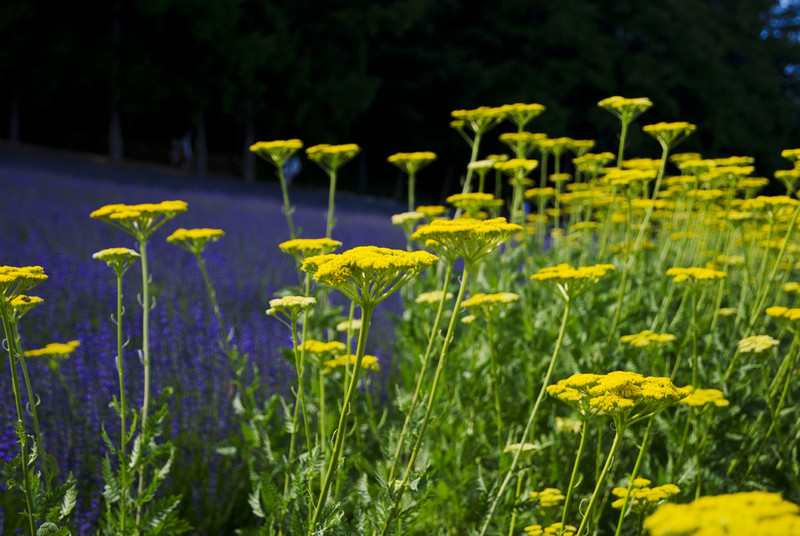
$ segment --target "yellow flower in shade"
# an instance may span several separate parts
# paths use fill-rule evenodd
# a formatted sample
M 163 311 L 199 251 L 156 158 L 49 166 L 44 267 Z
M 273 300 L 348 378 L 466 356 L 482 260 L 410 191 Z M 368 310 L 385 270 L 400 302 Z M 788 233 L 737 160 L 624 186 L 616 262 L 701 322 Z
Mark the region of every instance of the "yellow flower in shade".
M 186 202 L 177 200 L 151 204 L 138 204 L 134 205 L 120 204 L 107 205 L 92 212 L 89 217 L 102 221 L 120 229 L 132 236 L 141 242 L 147 239 L 163 224 L 178 214 L 186 212 L 188 206 Z
M 616 116 L 624 123 L 629 123 L 634 119 L 650 108 L 654 104 L 647 98 L 626 98 L 619 96 L 613 96 L 604 99 L 598 102 L 598 106 L 610 112 Z
M 448 210 L 445 206 L 439 205 L 433 205 L 431 206 L 420 206 L 416 207 L 415 211 L 423 214 L 430 219 L 443 214 Z
M 611 152 L 604 152 L 602 153 L 588 153 L 573 159 L 572 161 L 578 171 L 593 176 L 595 176 L 601 172 L 604 168 L 606 166 L 616 158 Z
M 557 189 L 550 187 L 541 187 L 539 188 L 531 188 L 527 189 L 523 192 L 523 196 L 527 199 L 535 199 L 542 198 L 546 199 L 557 196 Z
M 266 312 L 267 315 L 278 317 L 279 315 L 283 315 L 293 323 L 297 321 L 304 311 L 316 303 L 316 299 L 312 297 L 294 296 L 287 296 L 270 300 L 269 307 Z
M 669 161 L 677 165 L 682 162 L 689 160 L 702 160 L 702 155 L 698 153 L 678 153 L 670 155 Z
M 337 332 L 345 332 L 349 330 L 353 331 L 357 331 L 361 329 L 361 319 L 353 319 L 352 321 L 348 320 L 343 321 L 338 323 L 335 328 Z
M 529 122 L 546 110 L 546 106 L 536 103 L 516 103 L 501 106 L 500 110 L 504 117 L 513 123 L 522 131 Z
M 644 478 L 634 478 L 628 503 L 632 511 L 640 515 L 646 515 L 653 511 L 658 506 L 676 495 L 680 492 L 680 488 L 673 484 L 665 484 L 660 486 L 650 487 L 651 481 Z M 619 498 L 611 504 L 612 508 L 620 509 L 624 506 L 626 496 L 628 496 L 628 487 L 615 487 L 612 491 L 612 495 Z
M 767 308 L 765 312 L 768 316 L 775 318 L 781 321 L 797 322 L 800 318 L 800 308 L 789 308 L 781 306 L 772 306 L 774 307 Z
M 454 262 L 459 257 L 463 258 L 468 262 L 473 262 L 488 254 L 514 234 L 522 230 L 521 226 L 508 223 L 504 217 L 480 221 L 467 218 L 455 220 L 434 220 L 429 224 L 418 227 L 412 236 L 413 239 L 424 243 L 435 250 L 449 261 Z
M 473 192 L 471 193 L 459 193 L 451 195 L 445 199 L 447 202 L 473 216 L 484 208 L 489 207 L 495 199 L 493 195 L 488 193 Z
M 250 146 L 249 150 L 263 159 L 273 164 L 277 167 L 283 166 L 297 151 L 303 147 L 302 141 L 298 139 L 292 139 L 288 140 L 260 141 Z
M 692 267 L 686 268 L 674 267 L 666 270 L 666 275 L 673 278 L 674 282 L 679 283 L 686 281 L 697 283 L 712 281 L 725 278 L 728 275 L 723 271 L 700 267 Z
M 657 171 L 660 167 L 661 163 L 660 159 L 643 158 L 624 159 L 621 167 L 625 169 L 637 169 L 649 171 Z
M 683 140 L 696 130 L 696 125 L 686 122 L 675 122 L 669 123 L 662 122 L 643 126 L 643 131 L 654 138 L 665 148 L 669 148 Z
M 371 246 L 355 247 L 340 254 L 320 255 L 306 258 L 300 269 L 312 274 L 315 281 L 336 288 L 362 307 L 374 306 L 406 284 L 421 271 L 437 262 L 438 257 L 423 251 L 411 252 Z
M 403 227 L 413 226 L 413 224 L 421 220 L 426 218 L 425 214 L 415 211 L 405 212 L 398 214 L 392 215 L 391 220 L 392 224 Z
M 9 301 L 11 317 L 17 320 L 23 316 L 35 306 L 41 304 L 44 300 L 41 298 L 36 296 L 18 295 Z
M 559 489 L 555 488 L 546 488 L 540 491 L 532 491 L 529 496 L 530 501 L 537 501 L 540 506 L 544 508 L 548 508 L 556 506 L 564 502 L 565 497 Z
M 442 300 L 443 293 L 441 290 L 437 290 L 419 294 L 415 299 L 415 303 L 420 304 L 426 304 L 430 305 L 437 304 Z M 452 293 L 448 292 L 445 297 L 445 299 L 450 299 L 454 296 Z
M 330 370 L 347 365 L 354 366 L 356 362 L 356 355 L 352 354 L 346 354 L 333 359 L 324 361 L 323 364 Z M 364 355 L 362 358 L 361 367 L 366 371 L 379 371 L 380 369 L 378 358 L 372 355 Z
M 522 177 L 526 176 L 538 167 L 539 163 L 537 160 L 531 159 L 524 159 L 515 158 L 502 162 L 495 163 L 495 168 L 499 170 L 503 173 L 511 177 Z
M 320 356 L 344 352 L 346 348 L 345 344 L 339 341 L 333 341 L 325 342 L 313 339 L 308 339 L 298 347 L 299 349 L 304 350 L 309 353 Z
M 743 339 L 738 342 L 738 351 L 744 353 L 751 353 L 760 354 L 775 346 L 779 345 L 779 341 L 768 335 L 753 335 L 755 336 L 750 336 Z
M 785 185 L 789 193 L 796 191 L 799 183 L 800 183 L 800 168 L 796 167 L 794 169 L 788 170 L 776 170 L 774 173 L 774 177 Z
M 690 393 L 679 402 L 682 404 L 696 408 L 701 408 L 710 405 L 717 407 L 725 407 L 729 406 L 729 401 L 724 396 L 723 392 L 717 389 L 697 389 L 692 386 L 687 386 L 685 389 Z
M 44 347 L 39 349 L 29 350 L 24 352 L 25 357 L 53 357 L 66 356 L 74 352 L 76 348 L 80 346 L 80 341 L 74 340 L 66 343 L 49 343 Z
M 572 418 L 568 418 L 556 417 L 555 424 L 556 422 L 556 428 L 559 433 L 567 433 L 577 435 L 581 432 L 582 424 L 581 419 Z
M 313 161 L 329 173 L 334 172 L 343 165 L 353 159 L 360 151 L 360 147 L 356 144 L 345 144 L 339 145 L 319 144 L 306 149 L 306 153 L 309 159 Z
M 203 251 L 209 242 L 215 242 L 225 236 L 225 232 L 220 229 L 201 228 L 191 229 L 179 228 L 166 239 L 168 242 L 196 255 L 200 255 Z
M 718 311 L 719 315 L 725 317 L 738 315 L 738 311 L 736 308 L 728 307 L 726 308 L 720 308 Z
M 573 140 L 572 143 L 573 148 L 579 157 L 584 155 L 588 153 L 596 144 L 595 140 Z
M 647 417 L 662 409 L 679 401 L 686 396 L 688 390 L 675 387 L 669 378 L 655 377 L 646 377 L 637 373 L 625 371 L 616 371 L 604 375 L 594 374 L 575 374 L 547 387 L 547 393 L 568 404 L 585 417 L 601 412 L 612 416 L 617 421 L 630 423 Z
M 527 536 L 575 536 L 576 534 L 577 528 L 571 525 L 565 525 L 562 527 L 562 522 L 557 522 L 545 527 L 539 524 L 527 526 L 524 529 Z
M 788 282 L 783 284 L 781 288 L 784 292 L 798 294 L 800 294 L 800 282 Z
M 533 133 L 522 131 L 524 132 L 514 132 L 504 133 L 499 136 L 499 140 L 510 148 L 512 151 L 525 157 L 535 150 L 541 140 L 546 139 L 546 134 L 540 133 Z M 494 164 L 500 160 L 493 160 Z
M 479 293 L 474 295 L 462 302 L 462 307 L 469 309 L 473 309 L 485 316 L 493 316 L 498 313 L 500 309 L 519 300 L 519 295 L 514 293 L 504 292 L 500 293 L 489 294 Z
M 541 268 L 538 273 L 531 276 L 532 280 L 540 282 L 554 289 L 560 297 L 567 301 L 573 299 L 599 280 L 599 279 L 615 269 L 614 265 L 606 264 L 574 267 L 565 263 L 552 267 Z
M 307 257 L 327 254 L 331 253 L 343 245 L 340 241 L 327 238 L 319 238 L 315 239 L 295 239 L 283 242 L 279 244 L 279 248 L 284 252 L 292 255 L 301 261 Z
M 450 125 L 455 128 L 462 129 L 467 126 L 476 134 L 482 134 L 500 123 L 505 118 L 505 112 L 499 107 L 484 107 L 467 110 L 455 110 L 450 113 L 455 121 Z M 459 123 L 454 125 L 453 123 Z
M 649 346 L 652 343 L 662 344 L 675 341 L 676 339 L 675 335 L 669 334 L 661 334 L 655 333 L 649 330 L 645 330 L 639 333 L 620 337 L 620 341 L 634 347 L 640 348 Z
M 0 266 L 0 306 L 4 306 L 5 304 L 46 280 L 48 276 L 44 274 L 43 268 L 39 266 L 16 267 L 10 266 Z
M 94 253 L 92 257 L 99 260 L 106 262 L 108 266 L 112 268 L 120 278 L 126 270 L 140 258 L 140 254 L 132 249 L 121 247 L 116 248 L 108 248 Z
M 538 445 L 530 443 L 513 443 L 506 446 L 503 451 L 505 453 L 515 453 L 520 450 L 523 454 L 532 454 L 538 451 L 540 448 Z
M 779 494 L 763 491 L 751 491 L 722 495 L 701 497 L 687 504 L 666 504 L 661 506 L 651 515 L 645 519 L 644 526 L 652 536 L 787 536 L 800 534 L 800 506 L 783 500 Z
M 557 174 L 550 174 L 549 180 L 554 183 L 561 183 L 568 182 L 572 177 L 572 175 L 568 173 L 559 173 Z
M 388 156 L 387 161 L 402 170 L 407 174 L 412 175 L 437 159 L 437 156 L 434 152 L 424 152 L 398 153 Z
M 612 186 L 619 188 L 632 188 L 636 187 L 641 188 L 650 181 L 655 179 L 657 175 L 656 170 L 630 169 L 617 169 L 615 168 L 608 171 L 603 177 L 603 181 Z

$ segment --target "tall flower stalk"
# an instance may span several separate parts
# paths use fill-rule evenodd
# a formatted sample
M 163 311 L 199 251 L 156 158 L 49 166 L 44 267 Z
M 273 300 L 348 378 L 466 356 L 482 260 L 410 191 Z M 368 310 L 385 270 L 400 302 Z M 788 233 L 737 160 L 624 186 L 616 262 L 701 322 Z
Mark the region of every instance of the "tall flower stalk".
M 318 164 L 328 175 L 330 180 L 329 185 L 329 191 L 328 208 L 326 222 L 326 238 L 331 238 L 332 231 L 335 224 L 334 211 L 334 199 L 338 172 L 339 168 L 354 158 L 360 151 L 360 147 L 355 144 L 332 145 L 326 144 L 319 144 L 306 149 L 306 153 L 309 159 Z
M 283 210 L 286 217 L 291 239 L 296 239 L 296 234 L 292 216 L 294 210 L 289 203 L 288 187 L 285 175 L 284 167 L 286 163 L 297 151 L 303 147 L 302 141 L 298 139 L 292 139 L 288 140 L 280 140 L 265 142 L 257 142 L 250 147 L 250 150 L 266 161 L 274 165 L 279 179 L 283 198 Z

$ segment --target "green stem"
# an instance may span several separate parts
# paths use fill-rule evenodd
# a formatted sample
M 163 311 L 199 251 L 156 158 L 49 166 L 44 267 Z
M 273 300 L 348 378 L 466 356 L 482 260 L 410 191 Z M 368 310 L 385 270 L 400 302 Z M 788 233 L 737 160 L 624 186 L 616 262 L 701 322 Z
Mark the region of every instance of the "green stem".
M 338 459 L 341 453 L 347 424 L 347 418 L 352 400 L 358 383 L 362 360 L 365 353 L 367 335 L 374 306 L 361 305 L 362 312 L 361 325 L 357 346 L 356 363 L 343 404 L 336 433 L 336 438 L 318 500 L 309 528 L 308 536 L 314 536 L 315 528 L 323 509 L 334 473 L 338 465 Z
M 422 442 L 429 422 L 437 392 L 438 387 L 443 371 L 449 345 L 453 337 L 458 314 L 472 269 L 472 263 L 465 260 L 461 283 L 445 337 L 443 342 L 433 380 L 428 397 L 425 414 L 401 482 L 389 513 L 386 518 L 382 532 L 382 536 L 387 535 L 398 509 Z
M 585 416 L 584 416 L 582 425 L 580 442 L 575 460 L 568 487 L 561 519 L 561 526 L 564 527 L 566 523 L 566 519 L 571 501 L 575 485 L 575 481 L 577 477 L 578 468 L 585 444 L 588 430 L 589 419 Z
M 140 239 L 139 243 L 142 281 L 142 300 L 141 305 L 143 310 L 142 323 L 142 357 L 144 384 L 143 389 L 143 400 L 141 410 L 141 424 L 142 444 L 148 444 L 148 419 L 150 392 L 150 360 L 149 337 L 149 314 L 150 310 L 149 279 L 147 256 L 147 239 Z M 141 462 L 138 468 L 139 475 L 137 496 L 141 497 L 144 487 L 144 466 Z M 136 511 L 136 526 L 140 521 L 143 504 L 138 504 Z
M 567 300 L 562 318 L 558 336 L 554 350 L 540 391 L 532 409 L 524 430 L 522 434 L 523 441 L 532 433 L 533 425 L 538 409 L 550 380 L 551 375 L 560 349 L 562 344 L 568 317 L 570 310 L 571 302 Z M 522 452 L 521 447 L 515 453 L 510 466 L 492 503 L 487 514 L 480 532 L 480 536 L 485 535 L 495 511 L 504 492 L 513 475 Z
M 408 211 L 410 212 L 414 211 L 415 207 L 415 172 L 411 171 L 413 172 L 409 172 L 408 181 L 409 179 L 408 202 Z
M 618 150 L 617 163 L 617 168 L 622 168 L 622 164 L 624 155 L 624 148 L 626 140 L 629 123 L 623 119 L 621 122 L 621 130 L 620 141 Z
M 495 409 L 495 416 L 497 432 L 497 448 L 498 452 L 502 451 L 502 420 L 500 396 L 500 384 L 499 380 L 497 360 L 492 319 L 490 316 L 487 320 L 487 334 L 489 341 L 490 359 L 492 378 L 492 387 Z
M 295 230 L 292 219 L 292 214 L 293 210 L 290 205 L 287 186 L 282 164 L 276 164 L 279 180 L 281 187 L 284 206 L 284 213 L 285 213 L 290 234 L 290 237 L 293 241 L 296 237 Z
M 638 475 L 638 473 L 648 441 L 651 428 L 654 420 L 655 414 L 653 414 L 649 419 L 637 459 L 634 466 L 633 470 L 629 476 L 628 485 L 624 502 L 621 509 L 616 531 L 614 536 L 619 536 L 621 531 L 623 520 L 625 516 L 634 484 L 634 482 Z
M 334 168 L 329 171 L 330 180 L 329 195 L 326 228 L 326 238 L 331 238 L 332 231 L 334 226 L 334 196 L 336 187 L 337 175 L 336 169 Z
M 594 490 L 581 523 L 574 536 L 581 536 L 587 523 L 591 518 L 592 511 L 599 495 L 599 491 L 603 484 L 614 458 L 625 430 L 624 426 L 620 423 L 617 423 L 617 427 L 611 449 L 599 476 Z
M 126 403 L 124 383 L 124 373 L 122 357 L 123 342 L 122 335 L 122 323 L 121 321 L 123 313 L 122 298 L 122 272 L 117 272 L 117 312 L 116 316 L 117 340 L 117 363 L 120 394 L 120 407 L 119 405 L 121 428 L 121 435 L 119 459 L 120 467 L 120 480 L 125 484 L 121 487 L 120 508 L 120 527 L 122 535 L 126 535 L 126 529 L 128 494 L 128 486 L 127 440 L 126 411 Z

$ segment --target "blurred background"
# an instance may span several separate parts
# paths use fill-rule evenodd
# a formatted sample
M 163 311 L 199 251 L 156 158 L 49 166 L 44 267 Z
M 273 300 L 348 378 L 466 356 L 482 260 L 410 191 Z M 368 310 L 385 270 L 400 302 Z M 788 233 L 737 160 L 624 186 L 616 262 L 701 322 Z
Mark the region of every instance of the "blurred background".
M 7 147 L 43 146 L 106 155 L 111 164 L 135 160 L 173 166 L 188 177 L 222 174 L 244 182 L 275 181 L 272 167 L 256 161 L 246 148 L 257 140 L 301 138 L 307 146 L 319 143 L 358 143 L 364 152 L 341 171 L 341 189 L 400 199 L 404 190 L 402 179 L 385 158 L 396 152 L 431 150 L 440 156 L 418 179 L 420 202 L 437 201 L 455 191 L 469 156 L 467 144 L 449 126 L 451 110 L 518 102 L 539 102 L 548 108 L 529 128 L 552 136 L 598 139 L 598 150 L 615 150 L 618 120 L 595 105 L 606 96 L 649 97 L 656 105 L 638 121 L 629 141 L 634 154 L 658 156 L 659 147 L 639 130 L 642 124 L 683 120 L 698 124 L 698 132 L 680 148 L 712 157 L 744 154 L 756 157 L 758 173 L 767 176 L 785 164 L 780 149 L 800 146 L 800 1 L 764 0 L 92 0 L 76 3 L 35 0 L 4 0 L 0 5 L 0 138 Z M 328 177 L 306 161 L 293 186 L 324 187 Z M 486 154 L 505 151 L 491 131 L 482 149 Z

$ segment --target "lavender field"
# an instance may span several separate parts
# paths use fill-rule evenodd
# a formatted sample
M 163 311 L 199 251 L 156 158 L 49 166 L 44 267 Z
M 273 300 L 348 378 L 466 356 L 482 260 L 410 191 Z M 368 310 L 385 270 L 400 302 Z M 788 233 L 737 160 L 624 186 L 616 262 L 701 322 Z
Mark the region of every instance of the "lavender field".
M 171 484 L 173 491 L 192 495 L 184 500 L 185 517 L 194 523 L 193 515 L 236 489 L 219 471 L 223 468 L 213 448 L 231 431 L 231 369 L 217 347 L 218 326 L 208 302 L 203 299 L 203 283 L 193 257 L 166 243 L 164 238 L 177 227 L 211 227 L 224 229 L 228 236 L 206 252 L 205 259 L 228 326 L 233 326 L 236 345 L 260 371 L 263 399 L 276 390 L 287 395 L 293 366 L 281 356 L 280 348 L 291 347 L 290 334 L 283 325 L 264 315 L 269 301 L 280 288 L 299 284 L 293 259 L 279 250 L 278 243 L 289 239 L 277 184 L 246 187 L 230 180 L 202 181 L 147 170 L 115 169 L 82 161 L 49 156 L 16 156 L 2 150 L 0 166 L 0 264 L 42 266 L 50 279 L 36 290 L 47 306 L 31 312 L 20 332 L 24 349 L 39 348 L 51 342 L 81 341 L 78 350 L 53 371 L 43 362 L 30 361 L 32 380 L 39 400 L 39 419 L 43 424 L 43 441 L 63 473 L 71 471 L 80 484 L 75 524 L 76 534 L 95 534 L 103 484 L 97 467 L 106 450 L 100 438 L 101 424 L 113 438 L 120 428 L 109 405 L 116 388 L 115 327 L 110 318 L 116 299 L 114 280 L 104 263 L 92 259 L 92 253 L 113 246 L 133 247 L 132 238 L 89 218 L 89 212 L 109 203 L 138 203 L 177 199 L 188 202 L 189 211 L 170 222 L 152 240 L 152 276 L 157 306 L 151 314 L 154 391 L 171 385 L 176 391 L 171 403 L 169 429 L 179 453 Z M 401 230 L 392 226 L 389 216 L 402 209 L 387 201 L 341 196 L 338 204 L 336 236 L 346 247 L 374 244 L 400 248 L 406 242 Z M 325 194 L 292 191 L 296 220 L 305 238 L 324 235 Z M 384 385 L 393 372 L 388 363 L 393 338 L 387 313 L 398 311 L 398 300 L 379 313 L 370 351 L 386 363 L 375 383 Z M 0 377 L 2 429 L 0 460 L 13 458 L 15 412 L 5 360 Z M 136 351 L 140 334 L 132 331 L 125 356 L 131 393 L 139 393 L 133 404 L 142 403 Z M 131 283 L 124 297 L 128 324 L 133 331 L 141 315 L 135 283 L 139 276 L 135 267 L 127 277 Z

